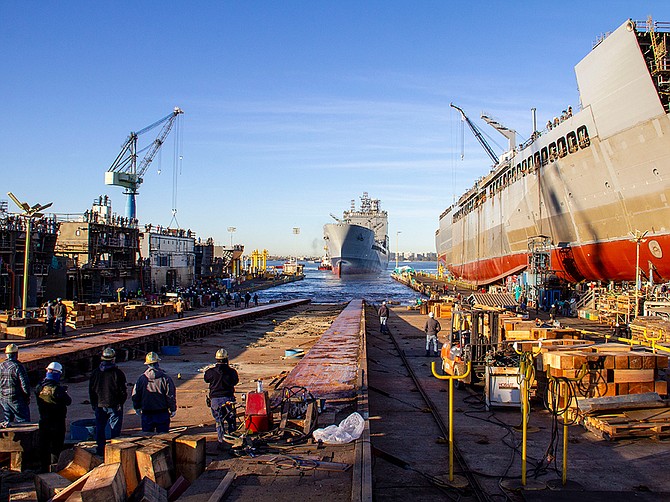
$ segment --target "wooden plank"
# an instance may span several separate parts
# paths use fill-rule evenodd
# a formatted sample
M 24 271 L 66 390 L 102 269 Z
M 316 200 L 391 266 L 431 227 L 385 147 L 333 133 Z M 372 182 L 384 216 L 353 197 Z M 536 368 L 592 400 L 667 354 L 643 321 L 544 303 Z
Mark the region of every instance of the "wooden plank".
M 114 464 L 104 464 L 92 470 L 81 491 L 82 502 L 122 502 L 126 500 L 126 485 L 122 467 L 119 462 Z
M 626 382 L 630 383 L 653 382 L 654 380 L 654 370 L 632 369 L 615 369 L 613 372 L 613 383 L 621 383 Z M 641 365 L 641 359 L 640 361 L 640 367 Z
M 168 491 L 168 502 L 173 502 L 176 500 L 190 487 L 191 483 L 187 479 L 182 476 L 180 476 L 171 487 Z
M 659 395 L 655 392 L 642 394 L 606 397 L 598 398 L 591 398 L 579 399 L 579 406 L 582 411 L 586 413 L 607 410 L 620 410 L 653 407 L 668 407 L 670 404 L 661 400 Z
M 221 502 L 224 498 L 228 490 L 232 484 L 236 476 L 236 475 L 233 471 L 229 471 L 214 492 L 212 493 L 207 502 Z
M 136 451 L 139 449 L 140 445 L 130 442 L 115 443 L 107 444 L 105 450 L 105 463 L 120 463 L 123 471 L 126 484 L 126 493 L 129 497 L 135 491 L 139 484 L 138 472 L 136 456 Z
M 35 490 L 27 490 L 19 488 L 9 488 L 9 496 L 8 498 L 9 502 L 37 502 L 37 494 Z
M 189 487 L 178 500 L 181 502 L 207 502 L 219 486 L 222 479 L 229 470 L 224 461 L 212 461 L 207 467 L 204 473 L 196 480 Z

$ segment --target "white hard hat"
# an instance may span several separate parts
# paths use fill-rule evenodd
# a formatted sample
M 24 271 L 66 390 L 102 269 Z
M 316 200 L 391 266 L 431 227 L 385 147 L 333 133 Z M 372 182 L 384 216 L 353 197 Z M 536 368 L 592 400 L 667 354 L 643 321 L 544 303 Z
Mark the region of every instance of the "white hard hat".
M 46 368 L 47 370 L 62 373 L 62 370 L 63 368 L 61 364 L 57 362 L 51 362 Z
M 434 313 L 432 312 L 430 312 L 429 315 L 429 317 L 433 318 L 434 317 Z

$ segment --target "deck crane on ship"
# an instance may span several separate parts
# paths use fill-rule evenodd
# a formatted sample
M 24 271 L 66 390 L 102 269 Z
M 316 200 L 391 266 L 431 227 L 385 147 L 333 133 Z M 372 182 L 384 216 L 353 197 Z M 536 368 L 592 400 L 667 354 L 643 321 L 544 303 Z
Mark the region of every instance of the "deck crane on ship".
M 136 197 L 139 187 L 143 181 L 143 177 L 157 153 L 163 144 L 178 118 L 184 112 L 176 106 L 171 113 L 137 132 L 131 132 L 117 157 L 105 174 L 105 184 L 125 187 L 124 195 L 127 195 L 126 216 L 132 219 L 136 218 Z M 154 141 L 142 150 L 137 151 L 138 137 L 162 125 L 161 129 Z M 137 156 L 145 151 L 147 152 L 138 165 Z

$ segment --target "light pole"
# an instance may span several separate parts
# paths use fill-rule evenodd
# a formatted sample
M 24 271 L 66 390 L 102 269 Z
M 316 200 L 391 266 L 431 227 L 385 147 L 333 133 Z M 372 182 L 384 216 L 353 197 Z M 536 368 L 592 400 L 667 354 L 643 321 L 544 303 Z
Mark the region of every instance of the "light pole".
M 298 227 L 293 227 L 292 230 L 293 234 L 296 235 L 296 236 L 300 234 L 300 228 Z M 297 272 L 298 252 L 296 249 L 296 255 L 295 259 L 296 265 L 296 274 Z
M 233 234 L 236 230 L 236 227 L 228 227 L 227 230 L 230 234 L 230 244 L 231 250 L 233 247 Z
M 399 234 L 403 232 L 401 231 L 397 231 L 396 234 L 396 251 L 395 256 L 396 260 L 396 264 L 395 268 L 398 269 L 398 256 L 399 238 Z
M 30 243 L 32 228 L 32 218 L 42 218 L 41 211 L 51 206 L 52 202 L 45 205 L 36 204 L 31 207 L 28 203 L 19 201 L 10 191 L 8 195 L 19 208 L 24 211 L 20 215 L 25 221 L 25 229 L 26 235 L 25 239 L 24 260 L 23 281 L 22 304 L 22 317 L 25 318 L 27 311 L 28 286 L 29 266 L 29 261 Z
M 636 244 L 636 262 L 635 279 L 636 283 L 635 288 L 635 317 L 637 317 L 639 310 L 639 293 L 641 288 L 639 260 L 640 260 L 640 244 L 646 242 L 645 236 L 647 235 L 648 231 L 640 232 L 638 229 L 634 232 L 636 233 L 630 232 L 631 237 L 630 241 L 635 242 Z

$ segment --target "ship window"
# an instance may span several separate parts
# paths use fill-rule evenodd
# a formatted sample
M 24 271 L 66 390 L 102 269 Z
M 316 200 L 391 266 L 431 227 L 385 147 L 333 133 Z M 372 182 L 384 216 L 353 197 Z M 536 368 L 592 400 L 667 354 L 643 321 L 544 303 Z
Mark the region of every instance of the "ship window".
M 536 152 L 533 157 L 534 162 L 533 164 L 535 169 L 538 169 L 540 165 L 540 159 L 541 157 L 539 152 Z
M 568 149 L 569 153 L 575 153 L 578 149 L 577 141 L 575 132 L 574 131 L 567 133 L 567 137 Z
M 557 147 L 555 142 L 551 142 L 549 146 L 549 157 L 551 162 L 554 162 L 558 157 L 557 151 Z
M 548 156 L 548 151 L 547 147 L 543 147 L 541 150 L 540 157 L 541 155 L 541 165 L 543 166 L 547 164 L 549 155 Z
M 557 141 L 558 154 L 560 158 L 566 157 L 567 153 L 566 141 L 564 137 L 560 137 Z
M 586 148 L 590 145 L 590 141 L 588 133 L 586 126 L 581 126 L 581 127 L 577 129 L 577 136 L 579 141 L 579 145 L 582 149 Z
M 523 160 L 521 164 L 522 168 L 522 173 L 524 173 L 525 174 L 527 170 L 527 160 Z M 530 160 L 529 158 L 528 160 Z

